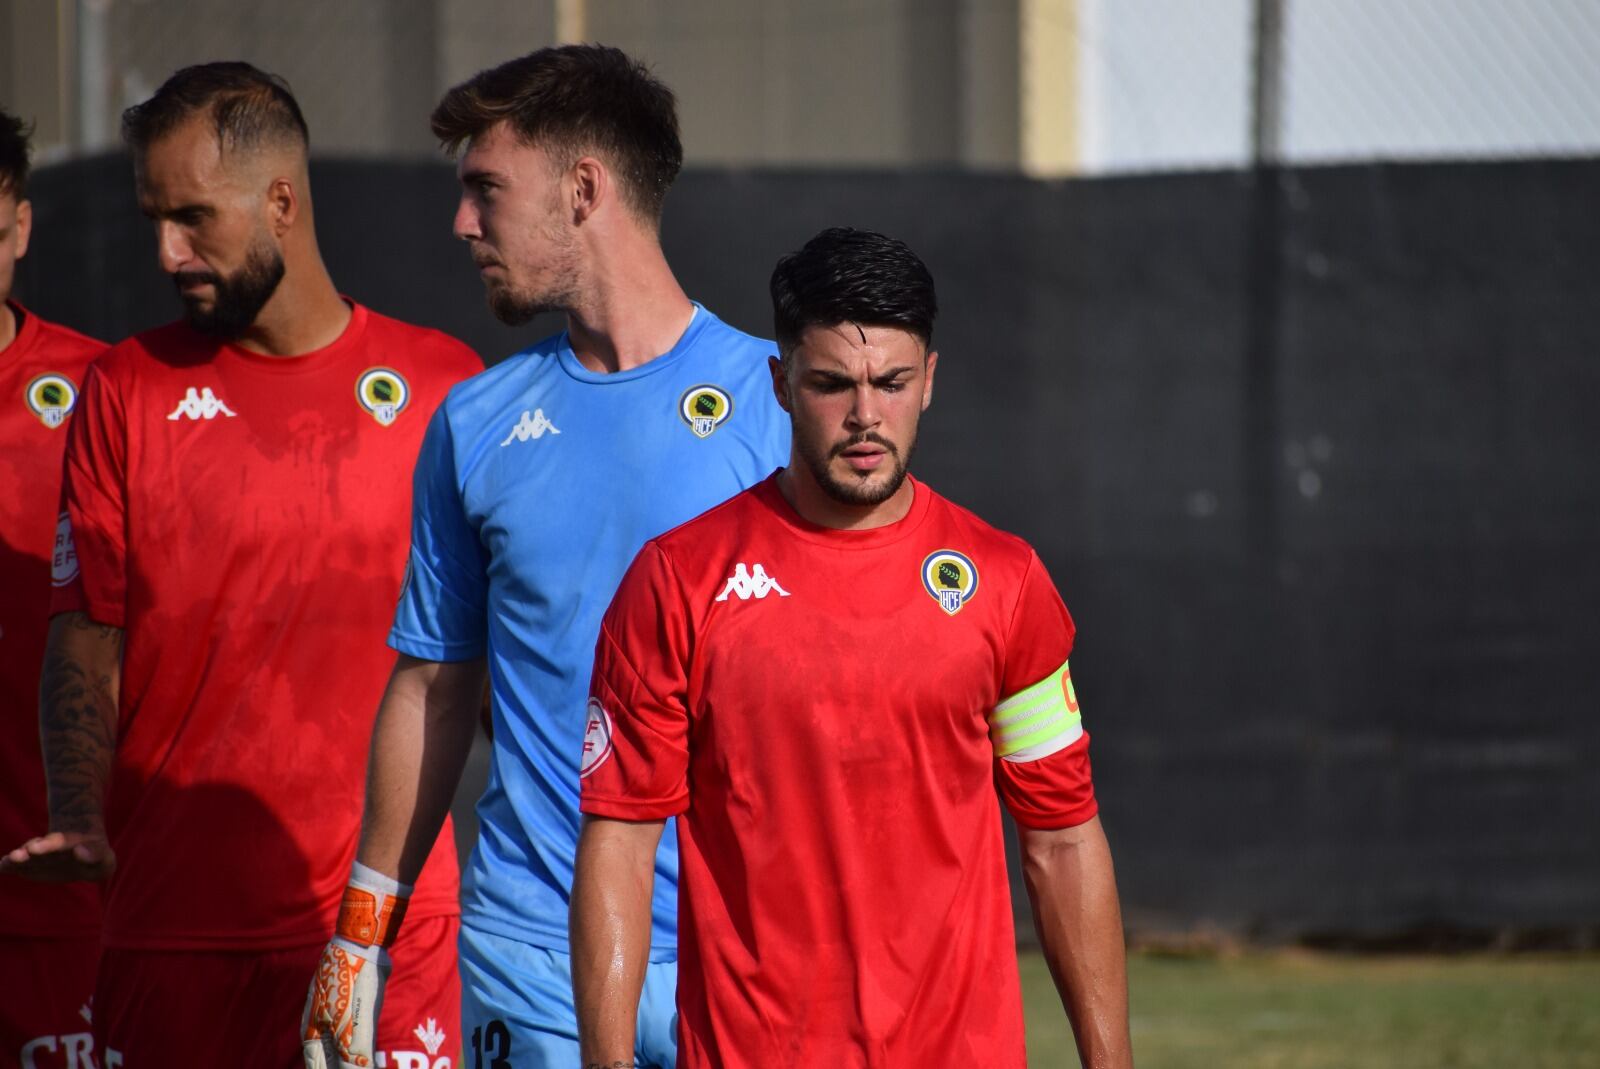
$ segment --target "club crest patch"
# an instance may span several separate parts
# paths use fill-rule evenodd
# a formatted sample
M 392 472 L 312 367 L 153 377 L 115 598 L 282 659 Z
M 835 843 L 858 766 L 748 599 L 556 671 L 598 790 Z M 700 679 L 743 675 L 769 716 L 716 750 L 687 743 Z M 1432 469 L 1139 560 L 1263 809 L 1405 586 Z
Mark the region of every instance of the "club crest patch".
M 978 587 L 979 578 L 977 570 L 971 559 L 956 551 L 945 549 L 929 554 L 921 564 L 922 581 L 927 592 L 947 614 L 954 615 L 972 598 Z
M 71 380 L 60 374 L 47 373 L 31 379 L 25 390 L 25 401 L 31 412 L 47 427 L 53 429 L 59 428 L 65 421 L 77 400 L 77 388 Z
M 609 715 L 597 699 L 589 698 L 586 709 L 586 725 L 580 762 L 580 779 L 588 776 L 605 762 L 612 752 L 612 723 Z
M 679 415 L 696 436 L 703 439 L 708 437 L 731 416 L 733 401 L 730 395 L 716 385 L 702 384 L 690 388 L 679 399 Z
M 409 403 L 409 385 L 403 376 L 395 370 L 385 367 L 374 367 L 366 370 L 357 379 L 355 390 L 358 403 L 381 425 L 390 426 Z

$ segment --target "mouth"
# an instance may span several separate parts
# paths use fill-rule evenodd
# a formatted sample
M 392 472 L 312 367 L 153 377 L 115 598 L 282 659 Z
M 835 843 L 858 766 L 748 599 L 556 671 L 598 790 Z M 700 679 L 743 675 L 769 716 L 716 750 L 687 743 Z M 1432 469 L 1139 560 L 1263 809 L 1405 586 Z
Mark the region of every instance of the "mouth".
M 865 442 L 852 445 L 838 451 L 838 455 L 856 472 L 866 474 L 875 471 L 885 463 L 890 454 L 890 450 L 884 446 L 873 442 Z

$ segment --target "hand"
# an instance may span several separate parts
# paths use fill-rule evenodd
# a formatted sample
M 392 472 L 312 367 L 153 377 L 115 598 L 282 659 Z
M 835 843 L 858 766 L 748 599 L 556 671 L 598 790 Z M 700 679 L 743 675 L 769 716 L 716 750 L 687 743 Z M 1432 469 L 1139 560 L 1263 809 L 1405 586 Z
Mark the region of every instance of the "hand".
M 108 879 L 116 869 L 115 855 L 103 831 L 87 832 L 56 831 L 31 839 L 0 858 L 0 873 L 12 873 L 41 882 L 102 881 Z
M 335 937 L 324 950 L 312 983 L 302 1021 L 303 1051 L 305 1069 L 343 1069 L 347 1067 L 373 1068 L 376 1026 L 382 1002 L 384 985 L 391 968 L 388 952 L 377 946 L 361 946 L 341 937 Z
M 394 943 L 413 888 L 358 862 L 353 865 L 351 879 L 344 892 L 333 939 L 324 950 L 310 988 L 301 1024 L 305 1069 L 373 1068 L 375 1038 L 385 983 L 392 966 L 386 949 Z

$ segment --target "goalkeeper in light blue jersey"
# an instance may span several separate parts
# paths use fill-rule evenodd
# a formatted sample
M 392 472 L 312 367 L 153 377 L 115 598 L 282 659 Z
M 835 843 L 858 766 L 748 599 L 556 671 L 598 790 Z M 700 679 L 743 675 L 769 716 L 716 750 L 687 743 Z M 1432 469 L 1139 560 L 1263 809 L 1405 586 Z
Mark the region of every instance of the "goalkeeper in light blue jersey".
M 479 803 L 480 837 L 462 882 L 463 1037 L 468 1066 L 578 1066 L 567 923 L 584 754 L 603 755 L 603 720 L 590 724 L 585 705 L 600 618 L 642 543 L 760 481 L 788 459 L 789 420 L 775 402 L 767 360 L 776 347 L 731 328 L 684 295 L 662 254 L 658 235 L 662 201 L 682 162 L 673 95 L 644 69 L 615 48 L 570 46 L 544 49 L 484 72 L 448 92 L 433 115 L 433 130 L 457 159 L 462 194 L 453 229 L 469 246 L 497 318 L 517 325 L 544 311 L 564 311 L 569 328 L 456 387 L 433 417 L 415 470 L 412 557 L 389 642 L 399 653 L 375 726 L 354 897 L 377 885 L 401 908 L 448 806 L 473 736 L 486 671 L 492 696 L 493 752 L 488 788 Z M 637 1065 L 675 1064 L 676 841 L 668 835 L 657 857 L 653 937 L 639 1026 Z M 381 948 L 354 943 L 329 950 L 354 965 L 349 1020 L 376 1013 L 389 963 Z M 356 1028 L 341 1033 L 340 1058 L 370 1057 Z

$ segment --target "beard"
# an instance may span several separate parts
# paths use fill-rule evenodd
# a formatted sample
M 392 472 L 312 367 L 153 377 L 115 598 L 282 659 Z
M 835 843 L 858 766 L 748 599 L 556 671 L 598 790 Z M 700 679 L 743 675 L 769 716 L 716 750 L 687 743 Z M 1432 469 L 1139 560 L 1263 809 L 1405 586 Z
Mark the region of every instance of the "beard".
M 558 225 L 551 224 L 542 228 L 541 235 L 548 250 L 542 258 L 544 280 L 541 286 L 516 286 L 508 275 L 497 281 L 486 281 L 488 305 L 495 318 L 509 326 L 520 326 L 540 315 L 548 313 L 565 313 L 577 306 L 581 272 L 581 258 L 575 236 Z M 474 250 L 474 261 L 480 265 L 499 261 L 480 258 L 480 250 Z
M 891 441 L 870 432 L 854 436 L 829 448 L 826 452 L 796 439 L 797 450 L 818 484 L 829 497 L 842 504 L 854 506 L 870 506 L 880 504 L 892 497 L 902 485 L 906 476 L 910 457 L 915 447 L 915 427 L 913 437 L 904 456 Z M 842 479 L 834 475 L 830 464 L 847 449 L 870 442 L 883 448 L 892 464 L 891 470 L 885 473 L 852 474 Z
M 490 286 L 487 296 L 491 313 L 502 323 L 509 326 L 520 326 L 545 313 L 564 313 L 576 304 L 574 292 L 567 288 L 533 291 L 512 289 L 508 284 Z
M 208 308 L 183 294 L 186 322 L 197 331 L 224 340 L 236 338 L 251 326 L 284 277 L 285 265 L 279 250 L 263 239 L 252 245 L 247 252 L 244 265 L 231 276 L 225 277 L 214 271 L 182 272 L 173 276 L 175 284 L 181 285 L 186 282 L 203 282 L 212 284 L 214 297 Z

